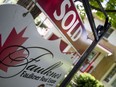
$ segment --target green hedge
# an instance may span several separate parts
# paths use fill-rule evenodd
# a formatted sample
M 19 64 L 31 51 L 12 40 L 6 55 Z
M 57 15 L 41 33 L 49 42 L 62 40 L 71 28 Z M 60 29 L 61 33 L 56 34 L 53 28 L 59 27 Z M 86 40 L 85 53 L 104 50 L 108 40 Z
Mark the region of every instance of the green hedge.
M 76 74 L 68 85 L 67 87 L 104 87 L 104 85 L 99 81 L 94 78 L 91 74 L 87 73 L 81 73 L 78 77 Z

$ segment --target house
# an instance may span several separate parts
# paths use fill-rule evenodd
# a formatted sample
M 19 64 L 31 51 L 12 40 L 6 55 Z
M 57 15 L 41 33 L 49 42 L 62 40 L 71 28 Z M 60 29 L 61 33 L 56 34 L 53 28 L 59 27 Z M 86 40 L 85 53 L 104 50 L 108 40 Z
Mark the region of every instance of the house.
M 116 37 L 115 39 L 116 35 L 116 31 L 115 29 L 111 27 L 108 31 L 103 38 L 103 39 L 100 40 L 99 44 L 104 48 L 108 50 L 113 54 L 111 55 L 104 55 L 104 53 L 102 53 L 103 57 L 100 57 L 102 58 L 97 65 L 98 66 L 94 67 L 93 71 L 90 73 L 97 78 L 95 79 L 97 79 L 103 82 L 105 86 L 106 87 L 115 87 L 116 85 L 116 73 L 115 75 L 116 71 Z M 105 22 L 97 18 L 97 16 L 94 16 L 94 19 L 97 27 L 99 24 L 103 24 Z M 88 26 L 88 23 L 86 18 L 85 21 L 85 26 Z M 99 62 L 98 61 L 100 58 L 97 58 L 95 62 Z M 90 29 L 90 27 L 86 28 L 88 29 Z M 89 31 L 91 30 L 87 30 Z

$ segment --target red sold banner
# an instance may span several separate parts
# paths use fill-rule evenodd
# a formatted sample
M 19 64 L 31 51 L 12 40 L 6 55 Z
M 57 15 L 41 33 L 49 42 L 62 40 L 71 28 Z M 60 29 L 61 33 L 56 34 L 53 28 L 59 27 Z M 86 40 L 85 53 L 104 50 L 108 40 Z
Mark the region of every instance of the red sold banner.
M 52 22 L 57 28 L 65 38 L 80 55 L 83 54 L 83 53 L 88 47 L 90 43 L 89 42 L 87 38 L 87 34 L 81 20 L 77 11 L 73 2 L 73 0 L 36 0 L 37 6 L 49 17 Z

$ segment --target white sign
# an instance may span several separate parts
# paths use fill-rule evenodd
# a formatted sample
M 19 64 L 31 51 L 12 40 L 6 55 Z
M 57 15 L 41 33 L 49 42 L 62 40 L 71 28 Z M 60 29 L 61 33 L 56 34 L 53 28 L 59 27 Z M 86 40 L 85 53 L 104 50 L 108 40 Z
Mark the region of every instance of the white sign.
M 42 38 L 37 31 L 37 30 L 32 17 L 30 13 L 25 16 L 22 15 L 28 11 L 24 8 L 18 5 L 11 5 L 9 4 L 5 5 L 5 4 L 0 6 L 0 86 L 3 87 L 40 87 L 40 85 L 43 85 L 43 87 L 56 87 L 56 86 L 61 80 L 64 76 L 69 70 L 72 64 L 72 61 L 70 57 L 66 55 L 61 53 L 59 47 L 60 43 L 60 39 L 53 41 L 49 41 Z

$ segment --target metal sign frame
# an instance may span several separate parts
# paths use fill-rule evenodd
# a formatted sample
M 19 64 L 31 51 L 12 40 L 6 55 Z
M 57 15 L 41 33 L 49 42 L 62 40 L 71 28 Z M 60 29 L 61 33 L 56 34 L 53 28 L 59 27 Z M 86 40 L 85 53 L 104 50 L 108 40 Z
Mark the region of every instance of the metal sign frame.
M 105 16 L 106 18 L 105 17 L 105 21 L 104 25 L 98 25 L 97 29 L 95 25 L 95 24 L 91 10 L 91 7 L 89 3 L 89 0 L 74 0 L 77 1 L 81 1 L 82 2 L 85 9 L 85 11 L 87 15 L 91 28 L 95 39 L 94 40 L 92 43 L 81 57 L 80 59 L 69 73 L 67 76 L 62 82 L 59 87 L 66 87 L 71 80 L 74 75 L 80 68 L 83 63 L 87 57 L 95 47 L 99 41 L 104 35 L 110 27 L 111 25 L 109 21 L 108 17 L 99 0 L 96 0 L 101 10 Z

